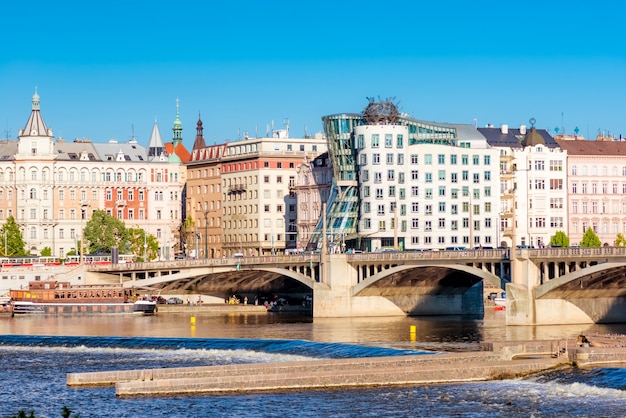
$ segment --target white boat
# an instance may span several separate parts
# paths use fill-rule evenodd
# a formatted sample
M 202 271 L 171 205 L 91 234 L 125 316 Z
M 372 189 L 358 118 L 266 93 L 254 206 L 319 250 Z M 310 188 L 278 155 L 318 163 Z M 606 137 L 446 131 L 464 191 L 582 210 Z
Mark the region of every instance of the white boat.
M 502 307 L 506 307 L 506 298 L 495 298 L 494 301 L 495 305 L 498 306 Z
M 134 302 L 133 307 L 133 313 L 148 315 L 153 314 L 157 312 L 157 304 L 156 300 L 141 299 Z

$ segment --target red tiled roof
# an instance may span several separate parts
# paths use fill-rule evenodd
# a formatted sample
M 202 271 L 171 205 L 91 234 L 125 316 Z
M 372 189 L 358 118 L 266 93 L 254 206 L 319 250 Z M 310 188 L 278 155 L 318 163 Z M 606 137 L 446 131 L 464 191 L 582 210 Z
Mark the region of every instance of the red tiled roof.
M 181 162 L 185 163 L 189 161 L 191 156 L 188 150 L 184 146 L 181 141 L 174 149 L 173 147 L 173 143 L 169 142 L 164 144 L 168 156 L 169 155 L 176 154 L 180 158 Z
M 585 140 L 570 140 L 554 139 L 559 144 L 560 148 L 567 151 L 568 155 L 605 155 L 626 156 L 626 142 L 618 141 L 607 141 Z

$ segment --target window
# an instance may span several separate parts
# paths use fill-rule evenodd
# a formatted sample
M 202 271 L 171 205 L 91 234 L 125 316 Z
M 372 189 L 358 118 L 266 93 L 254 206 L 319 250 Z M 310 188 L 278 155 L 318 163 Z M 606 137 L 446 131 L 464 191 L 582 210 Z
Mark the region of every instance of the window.
M 563 180 L 561 179 L 550 179 L 550 190 L 562 190 L 563 188 Z M 607 191 L 605 189 L 604 193 L 606 194 Z
M 378 148 L 379 146 L 379 135 L 377 134 L 372 134 L 372 143 L 371 147 L 374 148 Z
M 393 146 L 393 135 L 391 134 L 385 134 L 385 147 L 388 148 L 392 148 Z
M 363 134 L 359 134 L 357 139 L 358 147 L 359 149 L 363 149 L 365 147 L 365 143 L 364 136 Z
M 432 165 L 432 155 L 430 154 L 426 154 L 424 157 L 424 164 L 427 165 Z

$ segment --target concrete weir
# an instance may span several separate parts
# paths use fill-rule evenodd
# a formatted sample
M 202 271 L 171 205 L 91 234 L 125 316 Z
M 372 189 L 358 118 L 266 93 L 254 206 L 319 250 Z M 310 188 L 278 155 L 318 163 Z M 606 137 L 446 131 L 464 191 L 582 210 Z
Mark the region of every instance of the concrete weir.
M 67 374 L 67 385 L 73 387 L 85 387 L 103 385 L 115 385 L 117 396 L 138 396 L 284 390 L 294 390 L 443 383 L 481 381 L 518 377 L 560 367 L 617 362 L 626 362 L 626 346 L 621 338 L 612 342 L 611 346 L 599 347 L 582 346 L 573 340 L 537 341 L 483 342 L 479 352 L 427 354 L 421 355 L 340 359 L 330 359 L 294 362 L 133 370 Z
M 117 396 L 148 396 L 153 395 L 285 390 L 295 390 L 350 387 L 479 381 L 514 377 L 539 372 L 567 363 L 567 358 L 537 358 L 511 361 L 502 359 L 502 355 L 490 352 L 431 354 L 408 356 L 319 360 L 298 362 L 199 367 L 168 369 L 155 369 L 67 374 L 67 386 L 115 385 Z

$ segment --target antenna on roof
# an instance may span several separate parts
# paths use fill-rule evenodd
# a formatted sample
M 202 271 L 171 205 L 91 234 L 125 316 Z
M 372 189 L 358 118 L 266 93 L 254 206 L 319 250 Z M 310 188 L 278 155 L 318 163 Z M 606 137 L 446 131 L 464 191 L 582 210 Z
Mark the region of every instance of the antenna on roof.
M 134 124 L 131 124 L 131 130 L 132 134 L 131 138 L 129 142 L 130 143 L 134 144 L 137 143 L 135 136 L 134 129 Z

